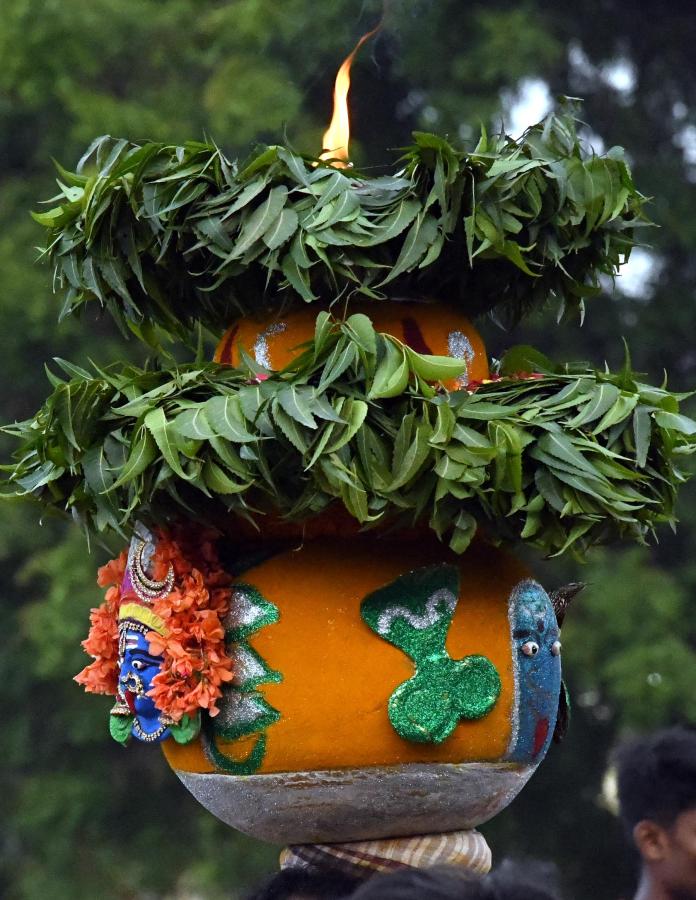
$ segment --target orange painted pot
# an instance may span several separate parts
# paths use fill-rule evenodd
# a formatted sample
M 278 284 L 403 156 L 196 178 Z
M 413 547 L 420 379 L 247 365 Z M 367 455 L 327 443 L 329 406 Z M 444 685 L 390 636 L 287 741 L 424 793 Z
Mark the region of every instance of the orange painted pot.
M 362 312 L 371 319 L 376 330 L 393 335 L 419 353 L 460 358 L 468 364 L 465 376 L 445 382 L 444 386 L 453 391 L 468 381 L 479 381 L 488 377 L 489 371 L 485 348 L 479 333 L 468 319 L 455 309 L 442 303 L 406 301 L 352 303 L 346 313 Z M 271 370 L 282 369 L 301 353 L 304 344 L 313 338 L 317 313 L 316 308 L 310 306 L 293 310 L 281 316 L 275 315 L 258 320 L 247 318 L 241 319 L 229 328 L 218 345 L 215 356 L 217 362 L 236 366 L 240 364 L 240 347 L 259 364 Z
M 235 680 L 226 691 L 219 716 L 206 722 L 198 740 L 186 745 L 164 742 L 165 756 L 182 781 L 202 803 L 224 821 L 259 838 L 280 842 L 343 841 L 470 828 L 490 818 L 511 801 L 544 756 L 554 727 L 560 684 L 560 661 L 550 645 L 559 634 L 549 598 L 514 558 L 479 541 L 458 558 L 432 536 L 394 539 L 360 536 L 349 539 L 322 538 L 276 554 L 245 572 L 234 589 L 227 629 L 229 652 L 235 663 Z M 524 670 L 528 650 L 522 648 L 520 626 L 528 646 L 534 635 L 542 674 Z

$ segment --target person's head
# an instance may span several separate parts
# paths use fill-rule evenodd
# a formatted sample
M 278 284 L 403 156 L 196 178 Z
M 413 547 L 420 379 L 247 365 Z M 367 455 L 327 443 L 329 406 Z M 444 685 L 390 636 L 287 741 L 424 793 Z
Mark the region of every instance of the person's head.
M 449 865 L 423 869 L 406 869 L 390 875 L 375 875 L 352 895 L 353 900 L 421 900 L 426 897 L 430 900 L 557 900 L 555 867 L 535 862 L 515 863 L 505 861 L 497 870 L 484 877 L 475 875 L 463 868 Z
M 476 892 L 480 883 L 480 878 L 464 869 L 454 866 L 436 866 L 431 868 L 405 868 L 389 874 L 376 874 L 363 884 L 352 896 L 355 900 L 413 900 L 426 897 L 431 900 L 477 900 L 481 896 Z
M 352 896 L 355 889 L 361 882 L 339 872 L 310 869 L 286 868 L 272 877 L 263 885 L 252 893 L 246 900 L 341 900 Z
M 486 900 L 560 900 L 559 874 L 556 864 L 533 859 L 527 860 L 505 860 L 493 871 L 484 878 L 484 884 L 489 892 L 485 896 Z
M 675 900 L 693 900 L 696 896 L 696 730 L 676 727 L 625 743 L 616 753 L 618 792 L 621 818 L 641 857 L 644 869 L 657 884 Z

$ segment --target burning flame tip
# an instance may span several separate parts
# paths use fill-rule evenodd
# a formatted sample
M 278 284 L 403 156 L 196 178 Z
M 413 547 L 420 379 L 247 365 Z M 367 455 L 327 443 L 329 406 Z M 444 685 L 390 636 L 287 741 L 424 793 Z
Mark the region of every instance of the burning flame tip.
M 351 52 L 342 63 L 337 73 L 334 86 L 333 99 L 333 114 L 328 129 L 323 134 L 321 160 L 329 161 L 335 168 L 346 168 L 350 166 L 348 150 L 350 134 L 350 124 L 347 97 L 350 87 L 350 70 L 354 59 L 361 46 L 381 29 L 382 21 L 376 27 L 361 37 Z

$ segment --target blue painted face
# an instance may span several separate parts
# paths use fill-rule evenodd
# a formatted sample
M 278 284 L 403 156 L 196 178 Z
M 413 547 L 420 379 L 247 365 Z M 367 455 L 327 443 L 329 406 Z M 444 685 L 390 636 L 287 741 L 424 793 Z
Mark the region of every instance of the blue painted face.
M 511 758 L 532 762 L 540 760 L 546 752 L 552 737 L 558 710 L 561 685 L 561 673 L 559 629 L 551 601 L 541 586 L 531 580 L 517 586 L 511 599 L 510 614 L 513 659 L 517 685 L 517 736 Z
M 159 671 L 162 660 L 160 656 L 154 656 L 149 652 L 147 639 L 141 631 L 126 627 L 124 638 L 124 653 L 119 675 L 119 689 L 134 715 L 134 719 L 131 733 L 137 739 L 147 742 L 159 742 L 170 736 L 168 724 L 162 721 L 161 713 L 147 694 L 152 685 L 152 680 Z

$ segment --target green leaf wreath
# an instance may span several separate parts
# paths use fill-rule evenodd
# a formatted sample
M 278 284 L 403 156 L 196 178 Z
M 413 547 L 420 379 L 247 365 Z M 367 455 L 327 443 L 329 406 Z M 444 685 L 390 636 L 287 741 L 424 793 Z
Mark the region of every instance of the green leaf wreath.
M 564 111 L 527 130 L 520 140 L 484 134 L 469 153 L 432 134 L 415 133 L 414 144 L 403 151 L 394 173 L 376 177 L 351 169 L 340 170 L 280 146 L 263 147 L 244 164 L 232 163 L 215 145 L 191 142 L 181 146 L 98 138 L 73 173 L 59 167 L 60 194 L 34 219 L 46 228 L 46 253 L 55 266 L 56 283 L 64 294 L 63 316 L 95 301 L 141 339 L 157 347 L 161 333 L 188 340 L 191 327 L 198 322 L 219 332 L 240 314 L 254 314 L 265 306 L 318 301 L 327 304 L 356 295 L 376 300 L 398 296 L 436 296 L 457 304 L 470 316 L 491 310 L 509 320 L 553 298 L 562 312 L 581 309 L 585 298 L 600 292 L 600 275 L 614 276 L 636 242 L 635 227 L 645 225 L 644 198 L 636 189 L 619 147 L 601 156 L 584 153 L 571 111 Z
M 675 491 L 684 478 L 678 464 L 681 456 L 696 451 L 696 423 L 679 412 L 680 395 L 642 383 L 627 365 L 619 374 L 569 364 L 558 368 L 532 348 L 516 347 L 503 359 L 496 381 L 449 394 L 432 383 L 459 375 L 464 365 L 450 358 L 419 355 L 392 336 L 375 333 L 367 316 L 358 313 L 339 323 L 324 311 L 318 315 L 315 336 L 302 355 L 280 373 L 265 373 L 258 366 L 238 368 L 189 364 L 167 371 L 122 365 L 88 372 L 62 362 L 68 380 L 53 379 L 54 391 L 33 419 L 7 429 L 22 441 L 15 465 L 7 468 L 6 493 L 33 496 L 46 507 L 73 514 L 90 529 L 125 532 L 134 515 L 155 520 L 174 515 L 219 521 L 221 512 L 261 519 L 269 510 L 293 520 L 305 520 L 332 504 L 342 504 L 354 519 L 366 525 L 425 521 L 458 552 L 465 550 L 479 523 L 493 538 L 525 541 L 549 554 L 585 550 L 593 544 L 617 538 L 645 541 L 658 523 L 674 521 Z
M 267 513 L 300 522 L 341 505 L 363 528 L 425 523 L 461 553 L 481 526 L 493 540 L 521 540 L 554 555 L 570 549 L 581 556 L 591 545 L 620 537 L 644 542 L 661 522 L 673 523 L 676 490 L 685 477 L 679 460 L 696 449 L 696 424 L 678 411 L 683 396 L 643 384 L 627 365 L 617 374 L 580 365 L 556 366 L 531 347 L 510 350 L 490 381 L 453 392 L 443 389 L 466 368 L 460 360 L 419 354 L 390 335 L 377 334 L 366 314 L 350 314 L 350 300 L 438 297 L 472 316 L 486 312 L 510 321 L 551 300 L 562 314 L 581 311 L 586 297 L 599 293 L 601 277 L 615 275 L 637 241 L 636 228 L 649 223 L 620 148 L 598 157 L 582 150 L 572 109 L 563 108 L 516 139 L 483 133 L 476 147 L 467 152 L 432 134 L 416 133 L 391 174 L 373 176 L 351 169 L 338 169 L 280 146 L 262 148 L 243 164 L 232 163 L 215 145 L 190 142 L 181 147 L 98 138 L 73 173 L 59 167 L 60 195 L 35 219 L 47 230 L 45 254 L 55 266 L 55 282 L 64 295 L 63 316 L 98 303 L 125 329 L 159 350 L 165 338 L 194 343 L 203 327 L 219 334 L 236 318 L 305 303 L 317 303 L 316 331 L 303 353 L 281 372 L 266 372 L 243 353 L 239 369 L 215 364 L 121 365 L 87 371 L 59 360 L 65 378 L 52 375 L 53 392 L 33 419 L 4 429 L 20 441 L 14 464 L 5 466 L 4 497 L 32 497 L 49 509 L 71 514 L 90 531 L 127 533 L 134 516 L 153 522 L 182 517 L 218 522 L 233 515 L 261 523 Z

